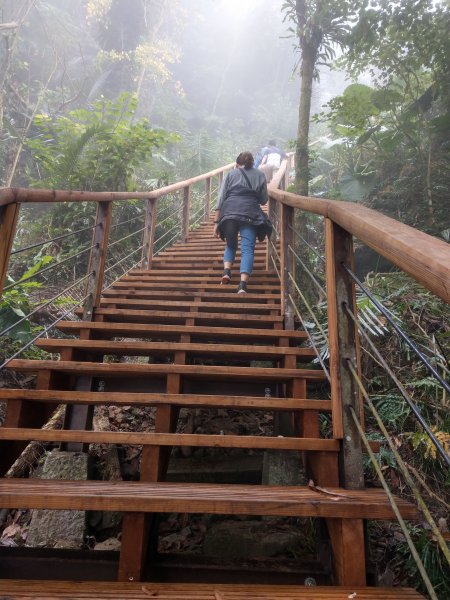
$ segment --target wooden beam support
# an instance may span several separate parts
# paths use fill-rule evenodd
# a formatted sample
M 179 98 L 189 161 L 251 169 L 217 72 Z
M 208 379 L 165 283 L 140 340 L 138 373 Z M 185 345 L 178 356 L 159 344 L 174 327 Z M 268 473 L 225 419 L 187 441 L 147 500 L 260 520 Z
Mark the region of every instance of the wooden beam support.
M 149 270 L 152 266 L 154 240 L 156 221 L 156 201 L 153 199 L 146 199 L 146 208 L 145 225 L 143 239 L 142 257 L 141 268 Z
M 90 277 L 88 279 L 87 292 L 88 296 L 83 309 L 83 320 L 93 320 L 94 309 L 99 305 L 104 278 L 104 269 L 106 260 L 108 243 L 112 214 L 112 203 L 108 202 L 99 202 L 97 210 L 96 221 L 93 236 L 93 247 L 90 258 L 89 268 Z
M 181 238 L 182 243 L 186 243 L 189 237 L 189 231 L 190 209 L 190 199 L 191 187 L 188 185 L 183 188 L 183 194 L 182 215 Z
M 355 325 L 344 309 L 344 303 L 356 314 L 356 306 L 354 285 L 342 266 L 344 264 L 354 269 L 353 243 L 351 235 L 330 220 L 326 218 L 326 257 L 329 343 L 333 428 L 333 437 L 342 439 L 343 452 L 342 457 L 343 479 L 344 488 L 357 489 L 364 487 L 361 444 L 358 432 L 349 411 L 349 407 L 353 408 L 360 415 L 359 396 L 357 386 L 349 369 L 347 361 L 357 362 L 357 348 L 358 338 Z
M 336 585 L 345 586 L 366 586 L 365 548 L 363 519 L 358 519 L 346 518 L 344 519 L 326 519 L 333 555 L 333 572 Z
M 204 218 L 203 220 L 206 224 L 209 220 L 211 209 L 211 191 L 212 181 L 211 177 L 208 177 L 205 181 L 205 190 L 204 213 Z
M 293 254 L 294 244 L 294 208 L 282 204 L 281 211 L 281 264 L 280 269 L 281 273 L 281 313 L 284 317 L 285 321 L 285 329 L 294 329 L 294 313 L 290 297 L 294 297 L 294 287 L 291 277 L 295 278 L 295 258 Z
M 8 269 L 11 251 L 15 236 L 17 222 L 20 210 L 20 204 L 13 203 L 5 206 L 0 206 L 0 297 L 3 291 L 4 284 Z

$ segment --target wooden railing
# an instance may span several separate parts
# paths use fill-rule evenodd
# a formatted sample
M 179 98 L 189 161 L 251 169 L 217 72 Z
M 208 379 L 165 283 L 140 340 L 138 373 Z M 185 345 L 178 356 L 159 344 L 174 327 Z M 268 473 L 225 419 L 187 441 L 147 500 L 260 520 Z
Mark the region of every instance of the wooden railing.
M 0 190 L 0 294 L 2 293 L 7 272 L 21 206 L 23 204 L 40 203 L 85 202 L 97 203 L 97 214 L 94 229 L 93 243 L 95 247 L 92 251 L 89 270 L 91 274 L 88 287 L 90 297 L 85 307 L 85 317 L 89 318 L 92 313 L 92 309 L 98 302 L 102 289 L 106 254 L 112 217 L 112 203 L 137 199 L 146 200 L 145 226 L 143 239 L 142 266 L 147 268 L 151 266 L 155 228 L 157 222 L 156 209 L 158 200 L 167 195 L 182 191 L 183 195 L 180 205 L 181 221 L 181 240 L 186 241 L 189 235 L 191 189 L 194 185 L 204 182 L 205 186 L 203 219 L 208 220 L 211 207 L 211 181 L 217 176 L 219 186 L 225 172 L 234 166 L 233 163 L 202 175 L 148 192 L 94 192 L 50 190 L 19 188 L 4 188 Z
M 292 285 L 295 280 L 295 259 L 290 249 L 294 248 L 295 210 L 322 216 L 324 220 L 326 279 L 328 314 L 328 335 L 333 423 L 333 438 L 342 439 L 343 449 L 345 486 L 350 488 L 363 486 L 363 475 L 361 449 L 357 428 L 350 414 L 352 409 L 363 418 L 358 388 L 348 366 L 348 362 L 359 364 L 359 339 L 357 329 L 347 310 L 356 315 L 357 311 L 354 282 L 343 266 L 355 270 L 353 238 L 373 249 L 445 302 L 450 303 L 450 246 L 445 242 L 399 222 L 380 213 L 355 203 L 301 196 L 279 189 L 287 179 L 291 156 L 283 163 L 275 179 L 269 187 L 270 202 L 276 205 L 272 210 L 278 217 L 280 242 L 280 273 L 282 302 L 286 328 L 292 328 L 291 299 L 296 296 Z
M 353 203 L 300 196 L 286 191 L 293 155 L 288 155 L 269 187 L 269 213 L 276 217 L 280 248 L 278 257 L 275 243 L 268 243 L 267 265 L 278 268 L 282 286 L 282 311 L 287 329 L 294 327 L 292 300 L 295 295 L 295 259 L 293 254 L 296 210 L 321 216 L 324 220 L 327 300 L 328 304 L 328 334 L 333 414 L 333 437 L 343 440 L 344 455 L 348 457 L 346 474 L 346 487 L 361 487 L 362 477 L 360 444 L 355 426 L 349 415 L 349 408 L 361 413 L 358 391 L 346 363 L 349 359 L 357 364 L 359 355 L 357 332 L 344 307 L 348 307 L 356 314 L 355 290 L 353 282 L 343 266 L 354 268 L 353 237 L 376 251 L 446 302 L 450 302 L 450 250 L 446 243 L 365 207 Z M 145 226 L 143 234 L 141 264 L 142 268 L 152 268 L 158 200 L 167 195 L 182 191 L 180 204 L 181 226 L 181 240 L 185 241 L 189 238 L 191 190 L 195 184 L 205 183 L 201 220 L 209 219 L 211 208 L 211 182 L 216 176 L 220 186 L 224 173 L 234 165 L 230 164 L 205 174 L 149 192 L 83 192 L 12 188 L 0 190 L 0 293 L 3 288 L 21 204 L 40 202 L 95 202 L 98 206 L 88 273 L 87 301 L 84 306 L 84 319 L 91 320 L 94 309 L 99 303 L 104 281 L 104 272 L 112 215 L 112 203 L 143 198 L 146 202 Z

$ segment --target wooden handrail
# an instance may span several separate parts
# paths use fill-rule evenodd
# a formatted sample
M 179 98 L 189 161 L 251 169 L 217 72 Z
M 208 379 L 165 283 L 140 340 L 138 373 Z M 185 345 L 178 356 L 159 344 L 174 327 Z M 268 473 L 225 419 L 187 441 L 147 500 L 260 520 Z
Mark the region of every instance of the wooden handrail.
M 234 167 L 235 163 L 234 162 L 204 174 L 148 192 L 97 192 L 65 190 L 53 190 L 21 188 L 0 188 L 0 207 L 15 203 L 52 202 L 104 202 L 120 201 L 134 199 L 141 199 L 158 198 L 167 194 L 176 192 L 186 187 L 220 174 Z
M 328 218 L 417 280 L 422 285 L 446 302 L 450 304 L 450 246 L 445 242 L 373 210 L 355 203 L 299 196 L 279 190 L 270 189 L 270 195 L 277 201 L 292 207 L 321 215 Z
M 366 207 L 348 202 L 301 196 L 275 188 L 284 175 L 287 163 L 285 159 L 269 188 L 269 194 L 276 201 L 291 207 L 327 217 L 413 277 L 426 288 L 450 304 L 450 249 L 447 243 Z M 99 202 L 103 201 L 107 202 L 143 198 L 157 198 L 180 190 L 216 175 L 220 175 L 234 166 L 234 162 L 204 174 L 149 192 L 94 192 L 9 188 L 0 189 L 0 207 L 15 203 L 44 202 Z

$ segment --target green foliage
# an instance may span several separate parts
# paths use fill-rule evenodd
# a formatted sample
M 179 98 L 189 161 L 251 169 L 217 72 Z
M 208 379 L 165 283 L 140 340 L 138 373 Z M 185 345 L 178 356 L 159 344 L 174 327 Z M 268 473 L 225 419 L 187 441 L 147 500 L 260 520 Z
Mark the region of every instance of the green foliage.
M 447 600 L 450 596 L 450 572 L 446 559 L 440 550 L 436 542 L 431 536 L 429 532 L 419 527 L 410 527 L 410 533 L 417 550 L 439 600 Z M 403 574 L 408 576 L 409 581 L 412 579 L 417 590 L 422 593 L 426 593 L 426 589 L 421 577 L 416 563 L 412 557 L 406 541 L 399 543 L 396 549 L 396 553 L 403 567 Z
M 34 122 L 38 134 L 26 143 L 39 167 L 40 177 L 34 180 L 35 186 L 61 189 L 127 191 L 133 188 L 132 177 L 135 169 L 150 157 L 154 148 L 159 148 L 169 142 L 175 142 L 179 138 L 162 130 L 152 129 L 147 119 L 134 120 L 137 107 L 137 98 L 124 92 L 115 102 L 104 99 L 94 103 L 92 110 L 78 109 L 70 112 L 67 116 L 54 118 L 38 115 Z

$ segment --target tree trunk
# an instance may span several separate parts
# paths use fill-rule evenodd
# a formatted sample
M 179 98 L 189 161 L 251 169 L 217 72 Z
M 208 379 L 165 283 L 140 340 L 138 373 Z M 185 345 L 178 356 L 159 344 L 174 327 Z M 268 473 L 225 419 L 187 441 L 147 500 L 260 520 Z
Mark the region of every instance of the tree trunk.
M 302 51 L 301 74 L 301 92 L 299 108 L 299 116 L 296 147 L 296 163 L 295 192 L 301 195 L 308 196 L 309 170 L 309 151 L 308 147 L 312 90 L 316 51 L 310 47 L 304 47 Z

